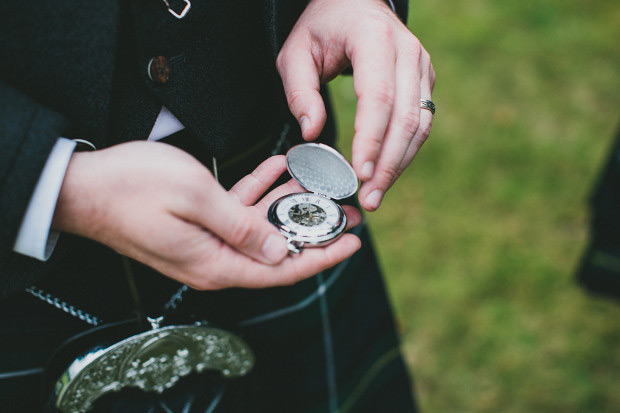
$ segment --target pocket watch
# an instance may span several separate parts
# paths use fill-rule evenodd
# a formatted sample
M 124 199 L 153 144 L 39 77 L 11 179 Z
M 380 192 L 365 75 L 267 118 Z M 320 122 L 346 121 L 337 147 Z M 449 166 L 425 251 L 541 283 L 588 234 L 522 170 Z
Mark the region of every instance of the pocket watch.
M 357 191 L 358 181 L 353 168 L 341 154 L 327 145 L 314 143 L 295 145 L 286 154 L 287 168 L 291 176 L 303 187 L 310 192 L 295 193 L 281 197 L 269 207 L 268 218 L 288 240 L 289 251 L 300 253 L 304 247 L 324 246 L 334 241 L 345 231 L 347 222 L 346 215 L 342 207 L 334 201 L 350 197 Z

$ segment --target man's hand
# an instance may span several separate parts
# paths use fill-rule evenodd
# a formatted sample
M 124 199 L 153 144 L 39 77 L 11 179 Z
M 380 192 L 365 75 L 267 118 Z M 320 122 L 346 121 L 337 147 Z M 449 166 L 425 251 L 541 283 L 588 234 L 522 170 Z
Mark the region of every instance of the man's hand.
M 286 169 L 284 156 L 270 157 L 252 173 L 240 181 L 228 192 L 221 187 L 206 168 L 187 153 L 166 144 L 153 142 L 131 142 L 95 152 L 77 153 L 73 155 L 63 183 L 52 226 L 57 229 L 93 239 L 145 264 L 170 277 L 197 289 L 219 289 L 229 287 L 257 288 L 292 284 L 332 266 L 352 255 L 360 246 L 359 238 L 347 233 L 328 247 L 308 249 L 298 256 L 289 256 L 285 238 L 266 219 L 269 204 L 287 193 L 304 191 L 299 185 L 292 181 L 275 189 L 254 206 L 261 196 Z M 346 212 L 352 227 L 361 221 L 361 215 L 355 208 L 347 207 Z
M 385 193 L 411 162 L 429 134 L 432 121 L 431 111 L 420 109 L 420 99 L 430 99 L 435 81 L 435 76 L 428 53 L 386 4 L 384 0 L 312 0 L 294 27 L 278 56 L 277 66 L 282 79 L 290 110 L 300 123 L 304 139 L 313 140 L 318 136 L 326 120 L 325 106 L 319 93 L 320 84 L 330 81 L 349 65 L 353 66 L 354 88 L 358 99 L 352 155 L 353 166 L 358 176 L 363 182 L 359 192 L 360 204 L 367 210 L 375 210 L 380 204 Z

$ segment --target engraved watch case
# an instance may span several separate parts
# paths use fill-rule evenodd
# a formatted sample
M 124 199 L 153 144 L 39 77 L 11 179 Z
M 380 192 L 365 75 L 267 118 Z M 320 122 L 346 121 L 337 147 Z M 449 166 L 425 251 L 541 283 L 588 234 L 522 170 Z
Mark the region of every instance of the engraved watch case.
M 344 232 L 347 223 L 346 214 L 340 205 L 333 201 L 350 197 L 357 191 L 358 181 L 353 168 L 341 154 L 325 144 L 308 143 L 292 147 L 287 154 L 287 168 L 291 176 L 303 187 L 310 192 L 290 194 L 280 198 L 271 205 L 268 214 L 268 218 L 288 240 L 289 250 L 299 253 L 305 247 L 322 246 L 333 242 Z

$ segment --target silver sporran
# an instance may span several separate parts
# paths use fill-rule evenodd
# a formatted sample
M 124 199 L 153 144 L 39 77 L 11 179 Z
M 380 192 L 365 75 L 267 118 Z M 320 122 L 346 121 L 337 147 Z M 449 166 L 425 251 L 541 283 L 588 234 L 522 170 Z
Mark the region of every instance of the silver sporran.
M 119 391 L 126 387 L 136 387 L 148 392 L 156 392 L 161 393 L 175 384 L 178 380 L 194 371 L 199 373 L 208 369 L 220 371 L 224 377 L 238 377 L 247 374 L 254 366 L 254 355 L 249 346 L 239 337 L 227 331 L 200 323 L 192 325 L 176 325 L 161 327 L 154 325 L 152 330 L 132 336 L 108 347 L 93 351 L 73 361 L 57 382 L 55 388 L 57 408 L 63 412 L 86 412 L 98 398 L 109 392 Z

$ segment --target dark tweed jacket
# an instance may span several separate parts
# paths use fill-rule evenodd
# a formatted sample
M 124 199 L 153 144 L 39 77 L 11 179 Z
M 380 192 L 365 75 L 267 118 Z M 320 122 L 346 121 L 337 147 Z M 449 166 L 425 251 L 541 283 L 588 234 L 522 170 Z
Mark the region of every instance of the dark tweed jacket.
M 46 272 L 57 260 L 44 264 L 12 252 L 13 242 L 33 189 L 50 151 L 59 136 L 88 139 L 101 148 L 123 141 L 146 138 L 163 103 L 170 108 L 190 132 L 201 139 L 215 156 L 224 156 L 256 134 L 256 123 L 262 125 L 261 134 L 271 134 L 281 126 L 282 118 L 287 113 L 274 63 L 278 51 L 305 5 L 305 0 L 275 0 L 232 2 L 194 2 L 192 10 L 185 19 L 178 21 L 168 14 L 161 0 L 104 1 L 90 2 L 33 0 L 4 4 L 0 19 L 0 184 L 0 287 L 2 297 L 24 288 Z M 174 76 L 164 86 L 148 80 L 145 68 L 150 58 L 158 55 L 169 56 Z M 407 3 L 403 0 L 396 2 L 399 14 L 406 17 Z
M 0 403 L 13 406 L 41 406 L 42 400 L 34 389 L 40 387 L 40 375 L 54 348 L 73 335 L 91 329 L 86 323 L 23 291 L 30 284 L 108 322 L 131 318 L 138 307 L 150 315 L 159 315 L 180 285 L 135 262 L 126 263 L 114 252 L 94 242 L 71 236 L 62 236 L 51 259 L 44 263 L 13 253 L 12 248 L 21 219 L 48 154 L 59 136 L 89 139 L 99 148 L 147 137 L 163 104 L 180 119 L 196 146 L 221 160 L 236 156 L 237 151 L 265 137 L 278 136 L 288 121 L 292 135 L 300 135 L 295 121 L 290 118 L 274 63 L 277 52 L 306 4 L 305 0 L 192 1 L 192 9 L 185 19 L 177 22 L 167 11 L 161 0 L 113 0 L 92 2 L 33 0 L 3 4 L 0 22 L 0 270 Z M 293 286 L 261 290 L 232 289 L 214 292 L 187 291 L 172 315 L 191 314 L 241 332 L 253 349 L 259 361 L 250 376 L 228 385 L 222 411 L 312 411 L 334 410 L 335 406 L 356 411 L 412 411 L 410 387 L 400 353 L 389 307 L 369 239 L 363 237 L 363 250 L 345 263 Z M 172 65 L 169 82 L 157 85 L 146 77 L 147 62 L 154 56 L 166 56 Z M 139 306 L 128 283 L 127 265 L 133 270 L 136 291 L 145 293 Z M 406 15 L 406 1 L 397 4 L 399 15 Z M 328 124 L 326 135 L 334 135 Z

